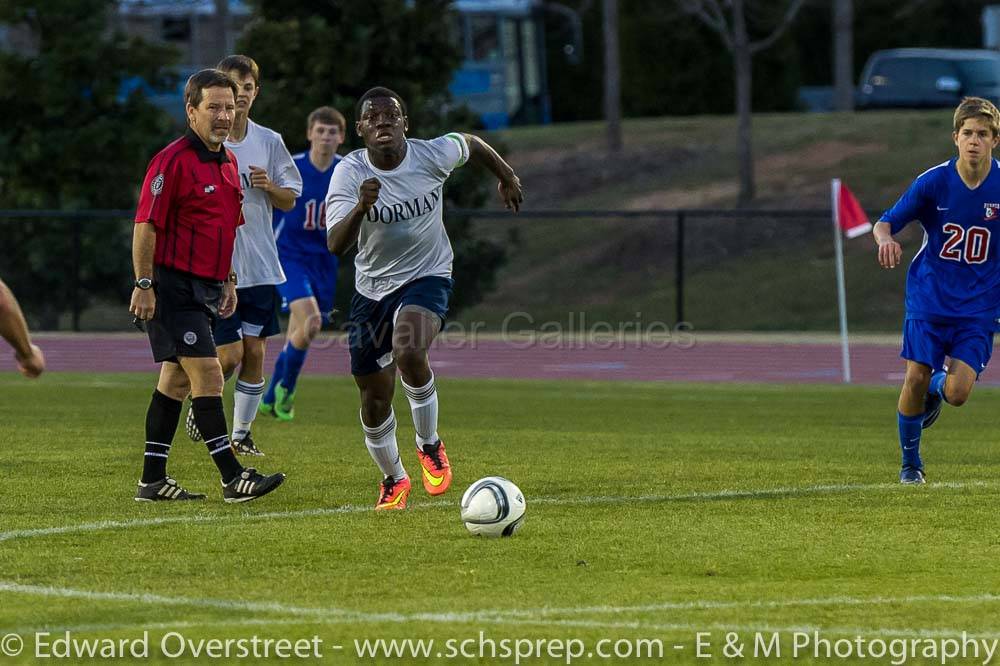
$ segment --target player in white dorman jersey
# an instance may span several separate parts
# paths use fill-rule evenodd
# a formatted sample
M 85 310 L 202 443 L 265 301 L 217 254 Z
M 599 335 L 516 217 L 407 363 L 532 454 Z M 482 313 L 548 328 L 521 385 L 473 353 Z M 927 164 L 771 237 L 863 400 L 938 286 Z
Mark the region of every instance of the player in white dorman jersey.
M 416 445 L 425 489 L 432 495 L 443 494 L 451 484 L 452 472 L 437 430 L 438 398 L 426 351 L 444 323 L 452 286 L 452 249 L 443 224 L 443 185 L 452 170 L 469 161 L 489 169 L 498 179 L 499 194 L 508 208 L 516 212 L 522 201 L 521 183 L 510 166 L 485 142 L 470 134 L 452 133 L 427 141 L 406 138 L 408 123 L 405 102 L 389 88 L 376 87 L 363 94 L 356 107 L 356 130 L 367 146 L 348 155 L 334 171 L 326 201 L 329 250 L 341 256 L 357 242 L 356 291 L 351 308 L 349 337 L 352 371 L 361 394 L 361 417 L 367 448 L 383 474 L 376 510 L 405 508 L 411 484 L 400 459 L 396 438 L 396 420 L 391 406 L 398 366 L 416 430 Z
M 235 119 L 225 146 L 236 155 L 244 195 L 243 208 L 245 223 L 238 231 L 232 265 L 237 277 L 237 308 L 230 317 L 216 321 L 213 332 L 222 368 L 226 379 L 239 367 L 234 396 L 232 445 L 241 455 L 263 455 L 251 436 L 251 428 L 265 390 L 263 371 L 266 338 L 281 333 L 277 314 L 280 301 L 276 286 L 285 281 L 271 225 L 273 209 L 291 210 L 302 190 L 302 179 L 280 135 L 250 120 L 249 112 L 260 90 L 260 70 L 253 59 L 242 55 L 230 55 L 221 61 L 216 68 L 227 74 L 238 86 Z M 187 431 L 195 440 L 200 434 L 189 417 Z

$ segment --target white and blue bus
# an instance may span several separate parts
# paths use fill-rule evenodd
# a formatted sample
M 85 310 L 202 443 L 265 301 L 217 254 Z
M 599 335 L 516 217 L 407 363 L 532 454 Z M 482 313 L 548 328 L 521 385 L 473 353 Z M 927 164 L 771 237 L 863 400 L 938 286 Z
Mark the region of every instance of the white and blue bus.
M 543 3 L 537 0 L 454 0 L 453 5 L 453 36 L 463 55 L 463 60 L 448 89 L 457 102 L 464 103 L 479 115 L 486 129 L 497 129 L 512 125 L 550 123 L 551 112 L 546 75 Z

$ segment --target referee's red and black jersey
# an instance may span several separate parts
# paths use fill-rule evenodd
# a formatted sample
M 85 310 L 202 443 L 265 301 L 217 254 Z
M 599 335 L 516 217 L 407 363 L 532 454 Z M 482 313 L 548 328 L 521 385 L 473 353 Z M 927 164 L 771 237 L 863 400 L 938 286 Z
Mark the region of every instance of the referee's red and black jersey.
M 136 223 L 152 223 L 156 231 L 155 264 L 211 280 L 225 280 L 230 271 L 237 228 L 244 222 L 242 211 L 242 194 L 235 155 L 223 146 L 219 152 L 211 152 L 190 128 L 184 136 L 171 143 L 151 160 L 143 183 L 135 218 Z

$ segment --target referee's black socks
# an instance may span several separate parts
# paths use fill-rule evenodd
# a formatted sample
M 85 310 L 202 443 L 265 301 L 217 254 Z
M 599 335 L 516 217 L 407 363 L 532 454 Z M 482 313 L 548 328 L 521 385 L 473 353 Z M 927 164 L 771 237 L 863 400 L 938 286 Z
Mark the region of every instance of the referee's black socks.
M 150 483 L 160 481 L 166 477 L 166 466 L 170 448 L 179 420 L 182 408 L 182 402 L 173 399 L 155 389 L 146 415 L 145 432 L 146 440 L 144 462 L 141 483 Z
M 212 457 L 220 472 L 223 482 L 227 483 L 240 474 L 243 470 L 232 449 L 229 439 L 222 398 L 221 396 L 192 397 L 192 409 L 195 422 Z

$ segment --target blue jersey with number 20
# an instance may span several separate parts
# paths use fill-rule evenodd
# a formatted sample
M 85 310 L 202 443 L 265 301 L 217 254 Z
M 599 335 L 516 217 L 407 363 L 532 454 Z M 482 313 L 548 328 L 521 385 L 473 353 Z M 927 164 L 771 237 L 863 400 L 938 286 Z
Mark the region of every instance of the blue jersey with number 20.
M 328 255 L 326 226 L 325 201 L 332 173 L 342 158 L 337 154 L 328 170 L 320 172 L 310 161 L 308 152 L 293 155 L 293 160 L 302 177 L 303 183 L 302 194 L 298 197 L 294 208 L 286 214 L 276 208 L 273 219 L 275 239 L 280 256 Z
M 1000 309 L 1000 259 L 997 245 L 1000 234 L 1000 162 L 993 160 L 986 180 L 975 189 L 968 188 L 958 174 L 955 158 L 921 173 L 891 209 L 884 213 L 881 220 L 890 224 L 892 233 L 896 234 L 912 221 L 919 221 L 925 232 L 924 243 L 909 266 L 906 287 L 906 318 L 942 323 L 957 320 L 978 320 L 992 325 Z

